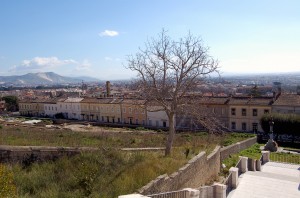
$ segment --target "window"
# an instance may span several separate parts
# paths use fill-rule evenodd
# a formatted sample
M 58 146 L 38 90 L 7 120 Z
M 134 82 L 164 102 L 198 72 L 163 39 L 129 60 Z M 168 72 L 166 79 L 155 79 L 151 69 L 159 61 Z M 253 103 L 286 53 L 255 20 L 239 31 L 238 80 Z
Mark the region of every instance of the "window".
M 235 108 L 231 108 L 231 115 L 236 115 L 236 109 Z
M 269 112 L 268 108 L 267 110 L 266 108 L 264 111 L 264 114 L 268 114 Z
M 132 113 L 132 108 L 129 108 L 129 113 Z
M 242 111 L 242 116 L 246 116 L 246 109 L 243 108 Z
M 254 133 L 256 133 L 258 130 L 258 123 L 252 123 L 252 128 Z
M 242 130 L 245 131 L 246 131 L 246 123 L 244 121 L 242 124 Z
M 163 121 L 163 127 L 166 127 L 166 121 Z
M 253 109 L 253 116 L 257 116 L 257 109 Z
M 236 124 L 237 123 L 233 122 L 231 124 L 231 129 L 235 130 L 236 128 Z
M 118 119 L 118 123 L 120 123 L 121 122 L 119 117 Z
M 159 121 L 156 121 L 156 127 L 159 127 Z
M 152 120 L 149 120 L 149 126 L 152 126 Z
M 124 106 L 123 111 L 125 114 L 126 112 L 126 108 Z
M 145 120 L 142 120 L 142 125 L 145 125 Z
M 112 107 L 111 112 L 114 112 L 114 108 L 113 109 Z

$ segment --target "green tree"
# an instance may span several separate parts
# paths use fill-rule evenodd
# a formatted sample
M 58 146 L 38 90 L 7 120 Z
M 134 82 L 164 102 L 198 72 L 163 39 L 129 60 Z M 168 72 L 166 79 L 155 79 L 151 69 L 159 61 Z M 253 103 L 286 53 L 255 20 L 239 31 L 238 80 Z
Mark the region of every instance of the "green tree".
M 270 121 L 274 121 L 273 132 L 278 138 L 278 135 L 283 134 L 292 135 L 294 140 L 296 136 L 300 136 L 300 116 L 296 114 L 283 114 L 275 113 L 272 113 L 268 114 L 264 114 L 260 120 L 261 126 L 265 133 L 269 133 L 270 131 Z
M 1 98 L 3 99 L 1 100 L 4 100 L 6 104 L 6 109 L 9 111 L 18 111 L 19 109 L 18 104 L 19 102 L 18 97 L 14 96 L 5 96 Z
M 257 97 L 261 96 L 261 93 L 258 88 L 256 84 L 255 86 L 251 88 L 249 95 L 250 96 Z

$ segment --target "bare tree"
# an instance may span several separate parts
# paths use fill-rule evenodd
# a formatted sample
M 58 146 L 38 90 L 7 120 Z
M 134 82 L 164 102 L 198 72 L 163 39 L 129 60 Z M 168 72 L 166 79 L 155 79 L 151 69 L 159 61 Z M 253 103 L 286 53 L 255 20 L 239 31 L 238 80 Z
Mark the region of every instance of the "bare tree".
M 203 82 L 204 77 L 218 70 L 217 63 L 208 53 L 208 48 L 203 46 L 201 39 L 190 34 L 176 41 L 170 38 L 165 30 L 162 30 L 157 39 L 152 38 L 146 42 L 144 50 L 140 48 L 136 55 L 130 55 L 128 58 L 128 68 L 137 73 L 139 88 L 144 99 L 149 102 L 154 102 L 160 105 L 167 115 L 169 120 L 169 132 L 166 144 L 165 154 L 170 156 L 175 133 L 175 116 L 179 108 L 180 107 L 186 104 L 185 97 L 186 94 L 193 91 L 199 84 Z

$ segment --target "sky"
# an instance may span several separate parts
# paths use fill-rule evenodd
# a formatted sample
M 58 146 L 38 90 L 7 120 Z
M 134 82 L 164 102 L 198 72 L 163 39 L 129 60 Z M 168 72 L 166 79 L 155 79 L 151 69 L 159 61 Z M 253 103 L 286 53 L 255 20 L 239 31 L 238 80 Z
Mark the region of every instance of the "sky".
M 104 80 L 130 79 L 136 75 L 130 70 L 126 69 L 128 55 L 137 54 L 139 47 L 143 49 L 148 38 L 156 38 L 163 28 L 168 31 L 168 35 L 175 40 L 185 36 L 189 32 L 203 40 L 203 45 L 209 47 L 209 54 L 219 61 L 221 75 L 235 74 L 264 73 L 300 72 L 300 0 L 294 0 L 210 0 L 107 0 L 0 0 L 0 76 L 13 75 L 21 75 L 32 72 L 46 72 L 51 71 L 64 76 L 89 76 Z

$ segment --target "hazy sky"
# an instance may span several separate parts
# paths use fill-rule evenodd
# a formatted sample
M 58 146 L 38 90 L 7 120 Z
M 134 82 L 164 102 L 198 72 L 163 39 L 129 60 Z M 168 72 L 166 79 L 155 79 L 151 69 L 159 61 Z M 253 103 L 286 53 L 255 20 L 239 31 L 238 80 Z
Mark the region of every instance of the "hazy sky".
M 126 56 L 137 52 L 139 47 L 143 47 L 147 38 L 155 37 L 164 27 L 172 38 L 177 38 L 184 36 L 190 31 L 193 35 L 202 37 L 205 46 L 210 46 L 210 54 L 218 60 L 223 74 L 234 73 L 285 72 L 300 71 L 300 0 L 294 0 L 196 0 L 58 0 L 0 0 L 0 75 L 18 75 L 30 72 L 52 71 L 61 75 L 74 76 L 92 76 L 104 80 L 123 79 L 132 78 L 135 74 L 123 67 L 126 63 Z

